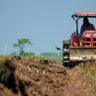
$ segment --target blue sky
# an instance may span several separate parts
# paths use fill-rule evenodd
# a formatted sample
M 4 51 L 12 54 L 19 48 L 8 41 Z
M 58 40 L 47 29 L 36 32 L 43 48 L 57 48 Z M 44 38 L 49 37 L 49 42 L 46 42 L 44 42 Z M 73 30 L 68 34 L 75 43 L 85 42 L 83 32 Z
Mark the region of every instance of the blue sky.
M 83 11 L 96 11 L 96 1 L 94 0 L 0 0 L 0 53 L 3 54 L 4 54 L 4 49 L 6 45 L 7 47 L 6 53 L 10 53 L 14 51 L 17 51 L 17 48 L 13 48 L 13 44 L 17 41 L 18 38 L 29 38 L 30 40 L 33 44 L 33 46 L 26 46 L 25 50 L 28 51 L 34 52 L 34 53 L 38 54 L 42 52 L 58 52 L 55 48 L 56 46 L 61 47 L 62 47 L 62 40 L 71 38 L 70 37 L 71 33 L 75 31 L 75 24 L 71 16 L 74 12 Z

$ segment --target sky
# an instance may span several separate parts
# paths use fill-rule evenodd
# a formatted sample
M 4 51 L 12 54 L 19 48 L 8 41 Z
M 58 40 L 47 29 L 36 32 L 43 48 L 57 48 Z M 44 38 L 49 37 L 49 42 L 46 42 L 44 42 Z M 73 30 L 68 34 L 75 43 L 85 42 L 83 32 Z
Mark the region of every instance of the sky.
M 71 35 L 75 30 L 75 23 L 73 19 L 71 17 L 72 14 L 76 12 L 89 11 L 96 11 L 96 0 L 0 0 L 0 54 L 9 54 L 13 52 L 17 52 L 18 50 L 18 49 L 13 47 L 13 44 L 17 42 L 18 39 L 23 38 L 29 38 L 30 40 L 33 44 L 32 46 L 28 45 L 25 47 L 25 51 L 32 52 L 39 54 L 43 52 L 58 52 L 55 47 L 62 47 L 62 41 L 66 39 L 69 39 Z

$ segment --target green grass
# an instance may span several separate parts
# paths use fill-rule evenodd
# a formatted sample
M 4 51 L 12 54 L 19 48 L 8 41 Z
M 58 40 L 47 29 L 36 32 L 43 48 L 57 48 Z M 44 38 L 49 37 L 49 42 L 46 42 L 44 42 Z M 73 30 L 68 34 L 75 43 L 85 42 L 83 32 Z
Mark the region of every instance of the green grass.
M 81 66 L 81 70 L 84 74 L 88 75 L 86 76 L 89 77 L 91 80 L 96 81 L 96 62 L 88 62 L 83 64 L 82 62 Z

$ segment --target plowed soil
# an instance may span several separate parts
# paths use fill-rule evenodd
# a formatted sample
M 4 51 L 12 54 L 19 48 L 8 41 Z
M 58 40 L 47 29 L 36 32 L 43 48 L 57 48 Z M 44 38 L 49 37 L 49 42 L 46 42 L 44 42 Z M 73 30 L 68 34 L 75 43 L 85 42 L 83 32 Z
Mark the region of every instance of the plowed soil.
M 66 68 L 60 63 L 54 62 L 56 61 L 51 61 L 48 63 L 44 63 L 44 64 L 39 62 L 39 60 L 29 59 L 24 59 L 16 60 L 18 59 L 13 59 L 11 63 L 15 65 L 16 67 L 15 71 L 14 72 L 15 81 L 11 81 L 14 82 L 15 82 L 14 88 L 11 87 L 11 88 L 6 85 L 5 85 L 2 83 L 0 83 L 0 96 L 96 96 L 96 83 L 95 81 L 93 82 L 85 75 L 81 73 L 80 67 L 79 65 L 71 69 Z M 9 85 L 10 86 L 11 82 Z

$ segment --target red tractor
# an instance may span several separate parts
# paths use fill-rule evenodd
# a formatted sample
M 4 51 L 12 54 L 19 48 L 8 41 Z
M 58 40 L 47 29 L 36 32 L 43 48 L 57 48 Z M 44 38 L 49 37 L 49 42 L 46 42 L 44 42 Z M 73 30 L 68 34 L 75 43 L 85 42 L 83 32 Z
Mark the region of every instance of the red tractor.
M 72 17 L 75 21 L 76 23 L 76 32 L 72 33 L 70 40 L 64 40 L 63 43 L 62 54 L 63 52 L 63 64 L 68 65 L 72 64 L 74 62 L 91 61 L 95 61 L 96 59 L 96 30 L 85 30 L 82 34 L 81 36 L 80 33 L 78 30 L 78 23 L 79 19 L 86 17 L 89 18 L 96 18 L 96 12 L 77 12 L 73 14 Z

